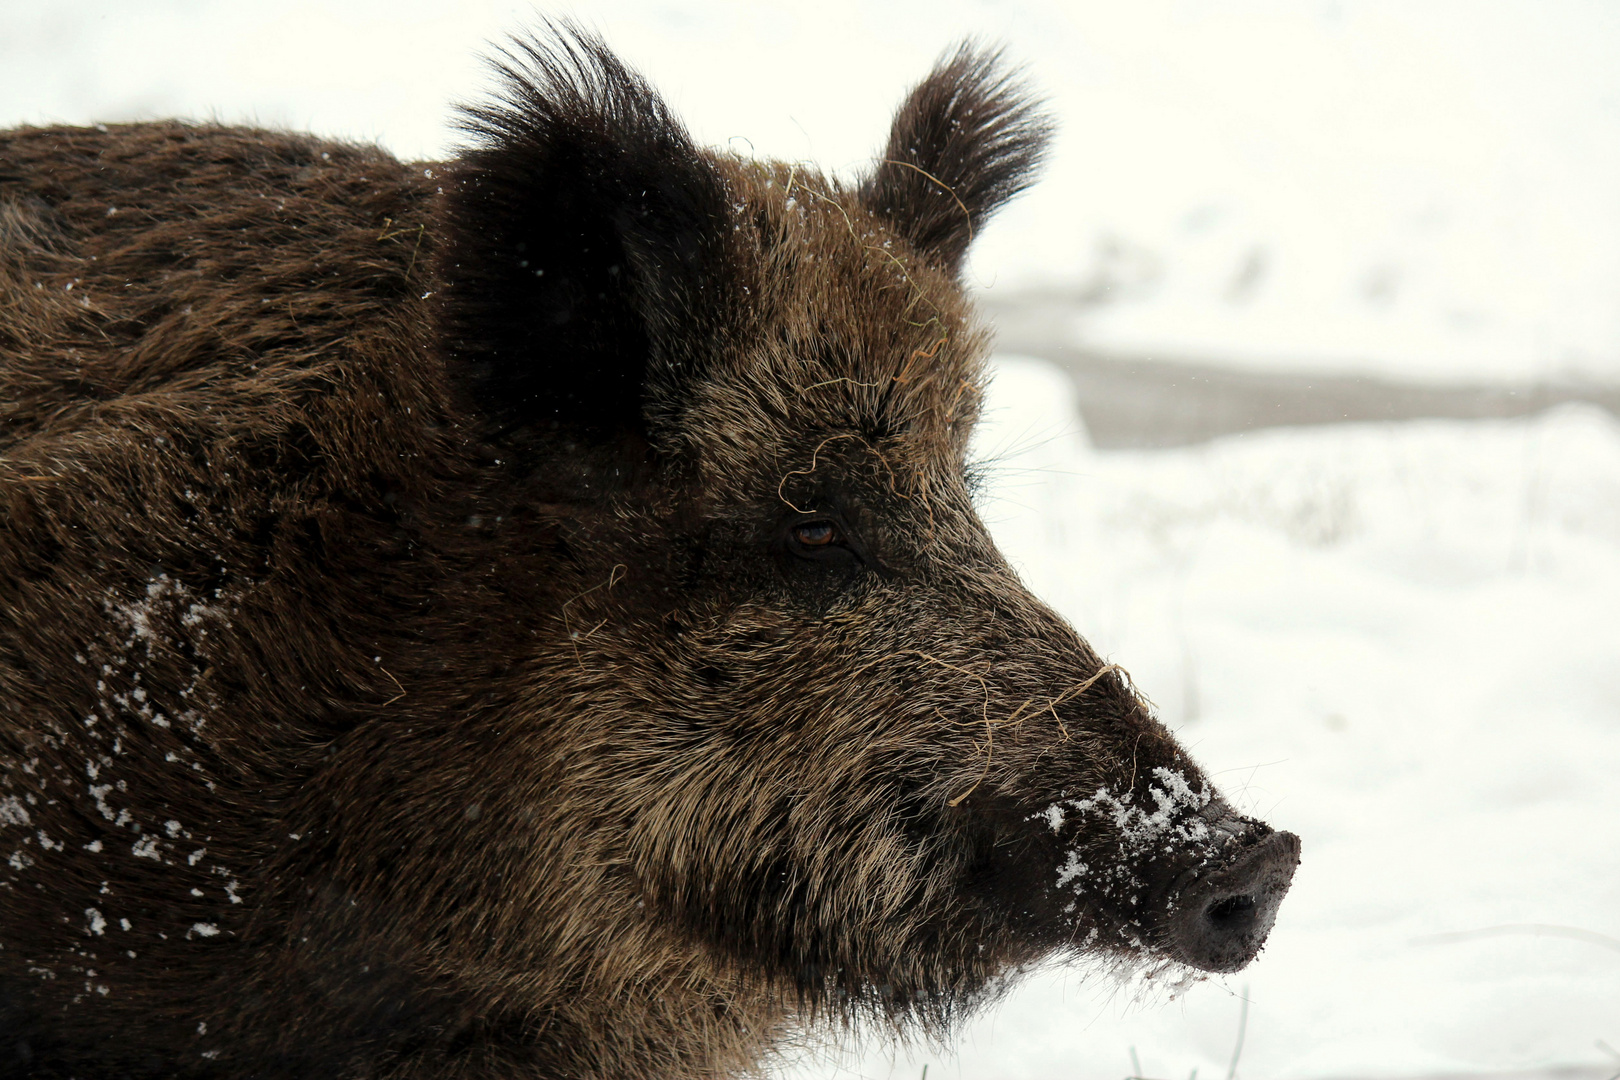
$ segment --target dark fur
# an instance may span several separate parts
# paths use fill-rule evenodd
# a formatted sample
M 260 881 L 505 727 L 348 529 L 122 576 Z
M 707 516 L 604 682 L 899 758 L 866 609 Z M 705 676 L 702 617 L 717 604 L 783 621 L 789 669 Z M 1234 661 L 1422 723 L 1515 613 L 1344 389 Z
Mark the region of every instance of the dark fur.
M 652 91 L 591 38 L 514 48 L 500 102 L 470 112 L 471 148 L 455 163 L 403 165 L 380 151 L 274 132 L 171 124 L 0 133 L 0 1076 L 699 1077 L 749 1069 L 782 1034 L 820 1012 L 946 1023 L 1010 971 L 1061 948 L 1152 950 L 1155 927 L 1107 898 L 1064 918 L 1044 891 L 1061 846 L 1028 818 L 1051 800 L 1100 788 L 1143 794 L 1155 766 L 1200 776 L 1130 688 L 1009 572 L 973 511 L 965 463 L 987 346 L 954 278 L 974 228 L 1029 179 L 1045 126 L 991 55 L 953 53 L 900 110 L 884 161 L 853 190 L 810 170 L 699 151 Z M 792 525 L 834 521 L 848 540 L 830 550 L 803 548 Z M 1063 843 L 1117 862 L 1120 842 L 1098 823 Z

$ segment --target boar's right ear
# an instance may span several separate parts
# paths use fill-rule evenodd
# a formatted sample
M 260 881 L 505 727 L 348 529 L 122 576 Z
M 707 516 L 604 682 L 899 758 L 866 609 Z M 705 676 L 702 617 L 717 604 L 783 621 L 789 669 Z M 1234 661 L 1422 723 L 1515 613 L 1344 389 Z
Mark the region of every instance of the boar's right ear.
M 999 51 L 986 51 L 965 42 L 942 58 L 931 73 L 913 89 L 895 116 L 884 155 L 860 188 L 864 205 L 885 218 L 922 253 L 932 256 L 955 275 L 978 228 L 996 209 L 1032 183 L 1051 136 L 1051 123 L 1005 66 Z
M 656 93 L 597 38 L 566 23 L 552 27 L 552 41 L 517 40 L 495 63 L 503 91 L 496 103 L 465 108 L 463 126 L 474 142 L 454 165 L 439 265 L 443 301 L 441 326 L 455 384 L 498 433 L 556 430 L 587 444 L 645 432 L 647 405 L 660 388 L 685 377 L 701 356 L 703 336 L 721 322 L 727 297 L 728 205 L 724 183 Z

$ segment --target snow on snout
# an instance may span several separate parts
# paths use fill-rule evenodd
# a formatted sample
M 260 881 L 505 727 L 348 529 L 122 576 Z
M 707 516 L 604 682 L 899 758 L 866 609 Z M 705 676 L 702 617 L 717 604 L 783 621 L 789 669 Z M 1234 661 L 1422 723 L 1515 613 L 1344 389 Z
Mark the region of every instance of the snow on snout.
M 1214 833 L 1200 812 L 1213 801 L 1213 792 L 1205 785 L 1195 791 L 1182 773 L 1160 766 L 1152 771 L 1159 784 L 1150 785 L 1147 793 L 1153 804 L 1152 809 L 1136 804 L 1134 793 L 1127 791 L 1120 796 L 1103 786 L 1086 799 L 1060 798 L 1026 820 L 1042 820 L 1055 833 L 1060 833 L 1072 816 L 1101 815 L 1111 822 L 1120 839 L 1123 860 L 1147 854 L 1166 840 L 1166 848 L 1208 840 Z M 1085 877 L 1091 868 L 1081 860 L 1078 846 L 1064 849 L 1062 861 L 1056 866 L 1057 886 L 1063 889 Z M 1072 885 L 1078 894 L 1081 887 Z

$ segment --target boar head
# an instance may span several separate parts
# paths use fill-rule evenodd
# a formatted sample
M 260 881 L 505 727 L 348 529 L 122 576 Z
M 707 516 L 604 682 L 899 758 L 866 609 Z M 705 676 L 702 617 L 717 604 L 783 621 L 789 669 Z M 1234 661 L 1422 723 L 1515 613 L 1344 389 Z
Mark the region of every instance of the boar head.
M 455 167 L 440 261 L 442 328 L 453 380 L 524 500 L 542 508 L 557 588 L 519 710 L 530 726 L 511 809 L 548 835 L 548 872 L 571 880 L 558 921 L 642 955 L 694 950 L 720 969 L 818 1005 L 945 1020 L 1022 966 L 1063 952 L 1235 972 L 1259 952 L 1298 861 L 1298 839 L 1233 811 L 1128 682 L 1017 579 L 975 512 L 968 446 L 983 395 L 988 339 L 963 295 L 962 260 L 985 219 L 1029 182 L 1048 140 L 1048 124 L 995 55 L 966 45 L 948 55 L 902 104 L 879 160 L 854 184 L 803 166 L 699 150 L 654 92 L 591 37 L 565 33 L 557 44 L 516 46 L 503 66 L 505 97 L 469 113 L 474 145 Z

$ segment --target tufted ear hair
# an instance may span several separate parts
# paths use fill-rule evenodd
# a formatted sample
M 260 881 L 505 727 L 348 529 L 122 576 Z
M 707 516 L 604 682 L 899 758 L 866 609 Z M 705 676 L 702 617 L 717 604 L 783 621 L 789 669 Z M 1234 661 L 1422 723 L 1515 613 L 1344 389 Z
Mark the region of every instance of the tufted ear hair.
M 502 91 L 495 103 L 464 108 L 462 126 L 473 142 L 455 164 L 446 193 L 445 241 L 438 255 L 443 303 L 441 322 L 454 380 L 498 432 L 559 430 L 590 443 L 645 431 L 649 401 L 699 359 L 702 338 L 724 320 L 730 230 L 725 183 L 656 93 L 594 36 L 567 23 L 551 27 L 551 40 L 518 39 L 494 61 Z
M 863 204 L 884 217 L 919 250 L 956 274 L 976 230 L 998 207 L 1031 184 L 1050 140 L 1051 122 L 1004 64 L 999 50 L 983 50 L 966 41 L 936 63 L 934 70 L 912 90 L 894 118 L 884 155 L 860 189 Z

